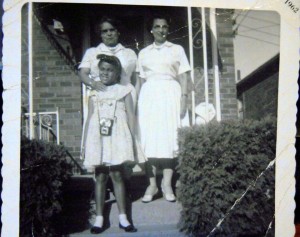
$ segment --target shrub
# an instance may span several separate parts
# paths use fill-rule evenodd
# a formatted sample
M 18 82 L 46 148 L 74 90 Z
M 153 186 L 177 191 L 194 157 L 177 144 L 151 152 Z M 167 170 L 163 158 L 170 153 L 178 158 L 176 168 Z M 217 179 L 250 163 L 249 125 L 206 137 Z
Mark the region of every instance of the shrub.
M 184 128 L 179 131 L 179 164 L 178 168 L 181 184 L 178 191 L 178 197 L 182 205 L 181 219 L 179 225 L 181 230 L 193 236 L 265 236 L 268 230 L 268 236 L 274 234 L 274 228 L 268 229 L 269 225 L 272 221 L 274 216 L 274 194 L 275 190 L 274 165 L 268 166 L 275 157 L 276 133 L 276 126 L 275 119 L 267 118 L 261 121 L 230 121 L 218 123 L 214 122 L 207 125 Z M 221 224 L 214 230 L 221 219 Z
M 41 141 L 27 139 L 26 137 L 21 137 L 21 169 L 20 192 L 20 236 L 32 236 L 32 232 L 34 236 L 55 236 L 55 233 L 52 222 L 56 215 L 61 211 L 62 207 L 61 193 L 63 184 L 71 175 L 71 166 L 66 159 L 66 151 L 63 147 Z

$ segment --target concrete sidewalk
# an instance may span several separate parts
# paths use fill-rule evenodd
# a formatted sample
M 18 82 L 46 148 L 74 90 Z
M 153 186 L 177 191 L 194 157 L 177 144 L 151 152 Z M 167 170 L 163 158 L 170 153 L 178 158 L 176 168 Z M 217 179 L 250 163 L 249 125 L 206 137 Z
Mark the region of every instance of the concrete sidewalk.
M 182 237 L 187 236 L 182 233 L 180 233 L 178 229 L 177 230 L 176 225 L 153 225 L 151 226 L 136 226 L 138 229 L 138 231 L 134 233 L 127 233 L 117 227 L 112 227 L 106 230 L 97 236 L 110 237 Z M 85 231 L 80 233 L 75 233 L 68 236 L 72 237 L 89 237 L 96 236 L 98 235 L 91 234 L 89 229 Z
M 139 231 L 135 233 L 127 233 L 119 228 L 118 211 L 116 202 L 112 192 L 109 193 L 109 197 L 106 201 L 104 213 L 104 217 L 105 221 L 104 225 L 107 229 L 98 236 L 108 236 L 106 237 L 117 236 L 144 236 L 181 237 L 186 235 L 180 233 L 177 227 L 180 218 L 181 204 L 178 202 L 167 202 L 162 196 L 161 191 L 158 195 L 155 200 L 149 203 L 142 203 L 141 199 L 147 186 L 147 179 L 141 175 L 133 175 L 130 184 L 127 184 L 128 192 L 130 196 L 127 201 L 128 203 L 127 210 L 128 218 Z M 69 208 L 70 212 L 66 214 L 66 222 L 64 227 L 70 230 L 65 229 L 67 236 L 73 237 L 82 236 L 96 236 L 98 235 L 90 234 L 90 226 L 94 223 L 95 213 L 95 202 L 92 197 L 94 185 L 91 175 L 74 177 L 72 182 L 68 185 L 69 193 L 69 201 L 67 204 Z
M 115 236 L 161 236 L 165 237 L 169 236 L 176 237 L 180 237 L 185 236 L 177 230 L 177 225 L 179 221 L 181 207 L 180 203 L 176 202 L 172 203 L 167 201 L 162 197 L 161 197 L 149 203 L 142 203 L 140 199 L 133 202 L 131 206 L 131 218 L 134 225 L 139 231 L 136 233 L 127 233 L 120 229 L 119 228 L 118 212 L 117 205 L 113 198 L 105 204 L 108 206 L 106 217 L 106 226 L 110 226 L 100 235 L 103 236 L 108 236 L 106 237 Z M 90 233 L 90 229 L 88 228 L 82 232 L 71 234 L 70 237 L 81 236 L 96 236 L 91 234 Z M 93 214 L 89 221 L 91 225 L 94 221 L 94 216 Z M 95 205 L 94 203 L 91 203 L 92 207 L 92 213 L 94 213 Z

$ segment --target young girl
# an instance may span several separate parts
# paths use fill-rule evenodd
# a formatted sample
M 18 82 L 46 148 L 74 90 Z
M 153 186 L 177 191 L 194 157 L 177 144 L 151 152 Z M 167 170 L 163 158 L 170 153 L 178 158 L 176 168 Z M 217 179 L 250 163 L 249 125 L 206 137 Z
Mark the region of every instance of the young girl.
M 134 127 L 135 121 L 133 103 L 131 95 L 131 87 L 119 84 L 121 71 L 121 64 L 118 58 L 114 56 L 110 56 L 101 54 L 96 57 L 100 60 L 98 65 L 99 69 L 99 76 L 102 82 L 106 87 L 106 91 L 98 91 L 92 90 L 89 100 L 91 111 L 89 111 L 88 125 L 85 137 L 85 155 L 84 166 L 88 169 L 93 168 L 95 171 L 95 188 L 96 210 L 96 217 L 94 225 L 91 229 L 91 233 L 98 234 L 104 231 L 103 224 L 103 212 L 105 197 L 106 183 L 109 175 L 112 180 L 119 213 L 119 227 L 127 232 L 136 232 L 137 230 L 128 220 L 125 211 L 125 189 L 122 174 L 123 166 L 124 162 L 134 162 L 134 139 L 133 134 L 135 134 Z M 93 81 L 91 81 L 91 87 L 93 88 Z

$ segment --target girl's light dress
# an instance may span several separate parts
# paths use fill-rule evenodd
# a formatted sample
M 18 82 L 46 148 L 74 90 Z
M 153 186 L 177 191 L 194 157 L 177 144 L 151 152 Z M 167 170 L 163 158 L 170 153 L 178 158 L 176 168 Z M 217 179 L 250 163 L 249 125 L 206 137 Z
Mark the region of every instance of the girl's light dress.
M 118 84 L 107 87 L 106 91 L 102 92 L 92 91 L 90 98 L 92 101 L 94 110 L 92 115 L 91 115 L 87 129 L 87 134 L 84 142 L 85 144 L 84 157 L 85 157 L 83 165 L 89 170 L 94 170 L 92 169 L 99 165 L 118 165 L 127 161 L 132 162 L 137 161 L 135 162 L 145 161 L 141 152 L 140 149 L 137 149 L 134 142 L 128 125 L 125 104 L 125 97 L 131 93 L 132 87 Z M 113 120 L 112 132 L 110 136 L 100 135 L 100 118 L 109 118 Z
M 86 68 L 90 69 L 90 77 L 96 81 L 99 80 L 99 69 L 98 67 L 99 59 L 97 59 L 97 55 L 101 54 L 112 55 L 116 56 L 120 61 L 122 66 L 121 79 L 120 84 L 127 85 L 131 87 L 131 93 L 134 105 L 136 108 L 136 103 L 137 97 L 136 92 L 134 88 L 130 82 L 131 81 L 131 77 L 135 69 L 136 65 L 137 57 L 134 51 L 128 48 L 125 48 L 122 44 L 118 44 L 114 47 L 109 47 L 102 43 L 95 47 L 87 49 L 83 57 L 79 66 L 79 69 Z M 89 88 L 85 88 L 83 96 L 83 111 L 84 119 L 82 135 L 83 138 L 85 133 L 86 128 L 85 124 L 87 123 L 88 108 L 88 104 L 89 96 L 91 91 Z M 80 159 L 84 160 L 84 149 L 85 151 L 84 142 L 86 141 L 82 138 L 81 146 L 81 150 Z

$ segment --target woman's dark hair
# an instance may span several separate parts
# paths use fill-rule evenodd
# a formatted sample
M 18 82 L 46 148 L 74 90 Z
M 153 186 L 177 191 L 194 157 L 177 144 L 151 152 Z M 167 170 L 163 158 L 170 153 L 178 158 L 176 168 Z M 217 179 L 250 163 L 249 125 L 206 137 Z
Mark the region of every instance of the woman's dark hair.
M 116 29 L 120 32 L 120 24 L 119 20 L 115 19 L 117 18 L 107 16 L 103 16 L 100 20 L 96 25 L 95 30 L 97 34 L 100 34 L 101 32 L 101 28 L 102 24 L 106 22 L 110 24 Z
M 171 19 L 169 15 L 165 13 L 153 13 L 148 22 L 148 31 L 151 31 L 153 26 L 154 20 L 157 19 L 162 19 L 166 20 L 167 23 L 170 27 L 171 23 Z
M 98 68 L 104 62 L 108 63 L 108 64 L 112 65 L 116 68 L 118 76 L 117 78 L 117 82 L 120 82 L 121 78 L 121 74 L 122 70 L 121 62 L 120 61 L 116 56 L 103 54 L 99 54 L 98 56 L 97 54 L 97 59 L 99 59 Z

